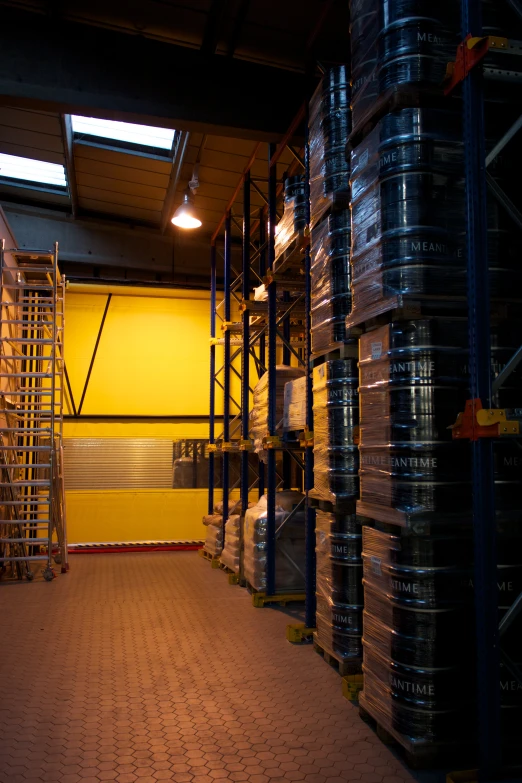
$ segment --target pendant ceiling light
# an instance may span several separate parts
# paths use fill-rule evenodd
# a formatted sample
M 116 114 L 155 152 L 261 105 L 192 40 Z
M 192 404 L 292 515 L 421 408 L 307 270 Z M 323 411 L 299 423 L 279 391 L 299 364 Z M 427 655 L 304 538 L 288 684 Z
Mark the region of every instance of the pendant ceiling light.
M 182 204 L 177 209 L 171 221 L 175 226 L 185 229 L 191 229 L 200 227 L 202 225 L 202 221 L 200 220 L 194 207 L 194 203 L 189 191 L 185 191 Z

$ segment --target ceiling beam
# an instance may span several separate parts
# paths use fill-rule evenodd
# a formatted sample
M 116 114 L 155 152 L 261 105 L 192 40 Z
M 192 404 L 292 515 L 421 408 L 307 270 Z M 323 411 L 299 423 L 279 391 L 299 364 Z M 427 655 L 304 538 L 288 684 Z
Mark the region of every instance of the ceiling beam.
M 212 0 L 210 8 L 208 12 L 207 21 L 204 32 L 203 39 L 200 50 L 204 55 L 212 55 L 215 53 L 219 39 L 224 12 L 227 5 L 228 0 Z
M 64 20 L 58 22 L 48 17 L 3 6 L 0 30 L 0 103 L 68 114 L 83 113 L 109 119 L 136 122 L 237 138 L 277 141 L 288 126 L 305 94 L 305 75 L 219 55 L 206 55 L 197 50 L 142 37 Z
M 243 26 L 247 16 L 250 4 L 250 0 L 242 0 L 238 10 L 228 44 L 227 55 L 229 58 L 233 57 L 238 46 Z
M 60 117 L 62 136 L 65 158 L 65 165 L 69 194 L 71 202 L 72 217 L 76 219 L 78 213 L 78 196 L 73 147 L 73 134 L 71 116 L 70 114 L 61 114 Z

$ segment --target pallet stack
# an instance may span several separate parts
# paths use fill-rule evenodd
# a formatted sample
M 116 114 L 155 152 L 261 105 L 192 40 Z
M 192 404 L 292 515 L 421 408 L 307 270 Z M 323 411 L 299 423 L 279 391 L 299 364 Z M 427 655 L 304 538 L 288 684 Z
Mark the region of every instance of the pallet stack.
M 472 718 L 475 689 L 473 638 L 473 568 L 470 449 L 466 441 L 452 440 L 451 425 L 469 397 L 465 238 L 466 227 L 461 109 L 457 101 L 442 101 L 440 86 L 447 62 L 453 59 L 459 35 L 459 3 L 422 0 L 351 0 L 353 113 L 354 129 L 351 137 L 352 247 L 351 253 L 352 309 L 346 328 L 360 328 L 360 496 L 356 511 L 374 522 L 364 526 L 362 551 L 364 594 L 363 651 L 364 688 L 359 698 L 363 714 L 392 736 L 416 762 L 472 746 L 475 728 Z M 518 594 L 521 531 L 520 476 L 510 444 L 497 448 L 497 513 L 500 535 L 500 555 L 509 566 L 499 567 L 499 607 L 509 607 L 507 583 L 513 588 L 512 602 Z M 492 201 L 488 216 L 492 295 L 505 297 L 509 278 L 509 241 L 503 216 Z M 494 309 L 492 375 L 520 343 L 509 332 L 502 309 Z M 503 669 L 503 722 L 506 735 L 520 730 L 521 690 L 513 689 L 506 665 Z M 519 399 L 520 381 L 515 375 L 503 398 Z M 513 630 L 509 653 L 520 659 Z
M 316 507 L 316 629 L 314 643 L 317 650 L 345 676 L 360 672 L 362 660 L 362 538 L 355 507 L 359 486 L 356 438 L 359 419 L 357 353 L 357 341 L 344 322 L 352 307 L 350 264 L 351 230 L 349 182 L 350 170 L 345 151 L 351 128 L 349 69 L 345 66 L 337 66 L 327 70 L 312 99 L 310 108 L 311 296 L 311 322 L 314 435 L 314 488 L 309 494 Z

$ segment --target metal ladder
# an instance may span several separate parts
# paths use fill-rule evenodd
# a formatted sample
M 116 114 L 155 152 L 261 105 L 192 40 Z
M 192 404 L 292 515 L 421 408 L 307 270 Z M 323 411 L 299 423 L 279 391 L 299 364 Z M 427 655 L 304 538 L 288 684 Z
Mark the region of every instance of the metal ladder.
M 65 281 L 58 271 L 58 245 L 51 251 L 16 249 L 6 250 L 2 240 L 0 255 L 0 576 L 34 579 L 31 563 L 41 561 L 45 563 L 43 574 L 45 580 L 50 581 L 54 578 L 53 561 L 60 563 L 62 572 L 68 570 L 63 475 L 63 427 L 64 359 L 63 354 Z

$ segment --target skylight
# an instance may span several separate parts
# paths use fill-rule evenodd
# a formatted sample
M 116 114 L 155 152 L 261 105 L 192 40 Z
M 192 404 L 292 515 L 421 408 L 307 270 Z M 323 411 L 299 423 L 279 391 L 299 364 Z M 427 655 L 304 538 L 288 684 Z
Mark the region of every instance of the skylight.
M 168 129 L 136 124 L 72 115 L 72 126 L 74 134 L 85 134 L 104 139 L 109 139 L 169 151 L 172 147 L 175 131 Z
M 0 178 L 6 178 L 20 180 L 31 183 L 47 184 L 57 187 L 65 188 L 67 186 L 64 165 L 58 164 L 0 153 Z

